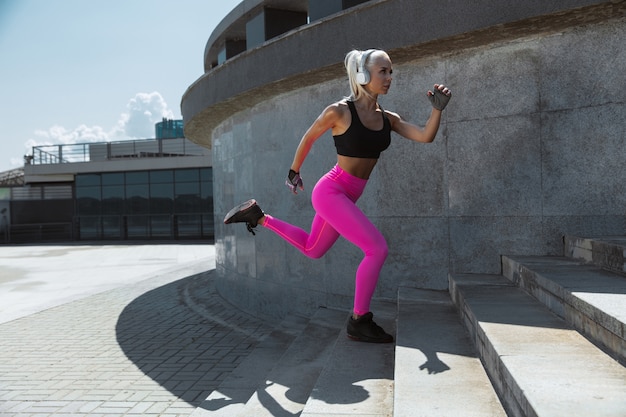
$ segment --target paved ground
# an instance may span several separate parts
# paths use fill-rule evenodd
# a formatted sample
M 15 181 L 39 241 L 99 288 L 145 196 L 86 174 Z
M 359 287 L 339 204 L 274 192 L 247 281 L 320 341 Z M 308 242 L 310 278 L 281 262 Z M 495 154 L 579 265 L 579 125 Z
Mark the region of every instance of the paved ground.
M 214 248 L 209 245 L 133 245 L 129 246 L 32 246 L 0 247 L 0 416 L 188 416 L 251 351 L 254 346 L 271 330 L 266 324 L 235 309 L 223 301 L 215 292 L 213 286 Z

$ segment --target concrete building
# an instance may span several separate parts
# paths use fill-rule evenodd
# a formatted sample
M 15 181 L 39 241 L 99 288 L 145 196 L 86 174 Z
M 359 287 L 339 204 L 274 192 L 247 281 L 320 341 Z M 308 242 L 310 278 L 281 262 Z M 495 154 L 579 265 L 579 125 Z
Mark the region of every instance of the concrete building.
M 211 156 L 207 149 L 189 141 L 182 136 L 182 120 L 164 120 L 155 125 L 156 138 L 150 139 L 64 145 L 35 146 L 23 169 L 9 172 L 0 177 L 0 209 L 2 216 L 0 243 L 35 243 L 57 241 L 93 241 L 213 239 L 213 200 Z
M 382 106 L 422 125 L 431 109 L 424 93 L 438 81 L 450 86 L 454 94 L 434 143 L 421 146 L 393 135 L 391 148 L 384 153 L 359 204 L 385 236 L 391 250 L 378 285 L 377 298 L 394 298 L 400 285 L 432 289 L 447 289 L 450 272 L 500 273 L 502 255 L 546 255 L 563 253 L 563 235 L 620 235 L 626 233 L 624 139 L 626 129 L 625 80 L 622 70 L 626 64 L 626 1 L 573 0 L 568 2 L 518 1 L 439 2 L 395 0 L 368 1 L 349 7 L 338 1 L 328 15 L 301 23 L 317 2 L 243 0 L 212 33 L 205 50 L 205 73 L 186 91 L 181 103 L 186 135 L 191 140 L 212 150 L 214 179 L 218 286 L 222 294 L 242 308 L 279 317 L 294 311 L 309 313 L 321 305 L 350 308 L 354 273 L 362 253 L 341 239 L 322 260 L 309 260 L 269 231 L 262 230 L 252 237 L 241 224 L 225 226 L 220 221 L 231 206 L 254 197 L 265 211 L 308 230 L 314 213 L 309 198 L 314 182 L 336 162 L 330 133 L 318 140 L 301 170 L 307 193 L 293 197 L 283 184 L 300 137 L 325 106 L 349 94 L 343 63 L 347 50 L 378 47 L 388 51 L 395 65 L 392 91 L 381 99 Z M 265 28 L 266 40 L 243 47 L 248 26 L 264 13 L 265 25 L 281 27 L 280 35 Z M 294 15 L 292 28 L 282 20 Z M 295 13 L 269 13 L 272 8 Z

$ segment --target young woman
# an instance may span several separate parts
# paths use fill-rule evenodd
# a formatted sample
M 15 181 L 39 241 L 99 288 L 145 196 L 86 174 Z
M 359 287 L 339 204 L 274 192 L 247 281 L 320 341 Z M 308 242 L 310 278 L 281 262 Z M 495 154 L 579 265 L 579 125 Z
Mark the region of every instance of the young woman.
M 393 342 L 393 338 L 373 321 L 373 315 L 369 309 L 381 269 L 389 251 L 384 237 L 356 205 L 378 160 L 381 152 L 389 147 L 391 140 L 391 130 L 415 142 L 429 143 L 433 141 L 440 125 L 441 115 L 451 96 L 450 90 L 443 85 L 435 84 L 433 90 L 426 93 L 433 107 L 430 117 L 423 128 L 403 120 L 398 114 L 383 109 L 377 102 L 378 96 L 388 93 L 392 80 L 392 63 L 387 53 L 381 50 L 372 49 L 364 51 L 354 50 L 346 54 L 345 61 L 352 96 L 334 103 L 325 108 L 303 136 L 296 150 L 286 183 L 293 193 L 304 189 L 299 171 L 315 141 L 326 132 L 331 129 L 337 151 L 337 164 L 317 182 L 312 192 L 311 200 L 316 213 L 312 222 L 310 233 L 264 213 L 253 198 L 232 209 L 225 217 L 224 223 L 246 223 L 249 231 L 254 234 L 253 228 L 260 225 L 274 232 L 309 257 L 318 258 L 324 255 L 341 235 L 364 252 L 364 258 L 357 268 L 353 312 L 348 321 L 347 334 L 351 339 L 367 342 L 384 343 Z

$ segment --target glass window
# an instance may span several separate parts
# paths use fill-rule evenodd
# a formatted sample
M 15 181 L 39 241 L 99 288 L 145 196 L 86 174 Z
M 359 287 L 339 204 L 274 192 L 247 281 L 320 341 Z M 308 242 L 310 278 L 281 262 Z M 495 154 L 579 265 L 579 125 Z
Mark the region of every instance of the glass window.
M 169 215 L 155 215 L 150 216 L 151 220 L 151 237 L 172 237 L 171 216 Z
M 173 181 L 173 171 L 171 170 L 160 170 L 158 171 L 150 171 L 150 181 L 152 184 L 159 183 L 172 183 Z
M 103 186 L 108 185 L 123 185 L 124 183 L 124 174 L 122 173 L 103 173 L 101 177 L 102 184 Z
M 197 182 L 189 182 L 187 183 L 176 183 L 176 195 L 199 195 L 200 193 L 200 184 Z
M 124 185 L 117 185 L 113 186 L 102 186 L 102 215 L 113 214 L 122 214 L 124 211 Z
M 175 202 L 175 213 L 197 213 L 202 212 L 202 200 L 200 199 L 198 194 L 185 194 L 181 195 L 177 195 Z
M 162 213 L 166 213 L 170 214 L 173 213 L 174 201 L 174 187 L 172 183 L 166 183 L 162 184 L 152 184 L 150 188 L 150 212 L 155 214 Z
M 79 174 L 81 175 L 76 175 L 75 180 L 75 184 L 77 187 L 84 186 L 99 186 L 100 184 L 100 174 Z
M 212 168 L 204 168 L 200 169 L 200 180 L 203 182 L 212 182 Z
M 181 169 L 175 171 L 175 183 L 188 182 L 198 182 L 199 178 L 199 169 Z
M 126 184 L 147 184 L 149 181 L 148 171 L 141 171 L 139 172 L 128 172 L 125 174 L 126 180 Z
M 77 215 L 100 215 L 101 190 L 99 186 L 95 186 L 93 187 L 76 187 Z
M 199 237 L 201 234 L 201 215 L 176 215 L 177 225 L 177 229 L 178 237 Z
M 186 169 L 122 172 L 116 172 L 97 174 L 80 174 L 76 176 L 75 190 L 76 206 L 81 239 L 130 239 L 169 238 L 183 237 L 188 238 L 212 236 L 214 227 L 212 168 L 184 168 Z
M 127 234 L 129 239 L 136 238 L 150 238 L 149 227 L 149 216 L 127 216 Z
M 102 216 L 102 234 L 104 239 L 119 239 L 122 237 L 121 230 L 122 220 L 122 216 Z
M 202 218 L 202 236 L 204 237 L 213 236 L 214 234 L 214 220 L 212 215 L 204 215 L 203 213 Z
M 10 200 L 11 196 L 11 188 L 0 188 L 0 200 Z
M 201 212 L 200 185 L 198 182 L 190 182 L 188 183 L 177 183 L 176 186 L 175 213 L 194 213 Z
M 126 185 L 126 213 L 131 214 L 149 214 L 149 188 L 148 184 L 138 184 L 136 185 Z
M 101 218 L 98 216 L 91 216 L 87 217 L 79 217 L 79 238 L 83 240 L 95 239 L 99 239 L 101 236 Z
M 202 182 L 200 185 L 200 194 L 203 199 L 214 196 L 213 195 L 213 186 L 212 182 Z

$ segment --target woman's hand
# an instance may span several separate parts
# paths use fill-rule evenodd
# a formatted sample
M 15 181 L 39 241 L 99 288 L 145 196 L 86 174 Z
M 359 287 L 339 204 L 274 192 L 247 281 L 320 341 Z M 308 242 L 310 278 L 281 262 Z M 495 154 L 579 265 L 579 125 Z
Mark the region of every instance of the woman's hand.
M 299 173 L 294 171 L 293 169 L 290 169 L 288 175 L 287 179 L 285 183 L 290 189 L 294 194 L 297 194 L 297 189 L 300 188 L 300 190 L 304 190 L 303 183 L 302 179 Z
M 449 101 L 451 96 L 451 92 L 448 88 L 441 84 L 435 84 L 433 91 L 428 91 L 427 95 L 433 107 L 438 110 L 443 111 L 447 105 Z

